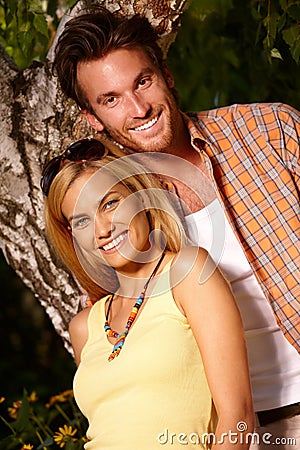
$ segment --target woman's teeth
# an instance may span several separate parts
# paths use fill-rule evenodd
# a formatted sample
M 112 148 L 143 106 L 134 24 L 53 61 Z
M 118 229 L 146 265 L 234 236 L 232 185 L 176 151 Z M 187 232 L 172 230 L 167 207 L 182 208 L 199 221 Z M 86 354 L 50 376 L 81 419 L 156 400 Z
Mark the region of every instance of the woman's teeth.
M 102 247 L 104 251 L 107 251 L 115 247 L 122 241 L 126 238 L 127 232 L 120 235 L 116 238 L 111 241 L 111 242 L 107 244 Z

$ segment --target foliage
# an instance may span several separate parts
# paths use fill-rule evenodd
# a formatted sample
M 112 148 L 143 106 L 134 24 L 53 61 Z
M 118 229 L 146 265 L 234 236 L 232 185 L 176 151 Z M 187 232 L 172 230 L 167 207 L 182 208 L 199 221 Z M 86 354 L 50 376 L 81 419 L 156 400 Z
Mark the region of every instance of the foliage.
M 216 39 L 224 26 L 232 28 L 233 34 L 243 35 L 246 44 L 262 46 L 269 64 L 275 58 L 283 59 L 288 47 L 291 56 L 298 65 L 300 58 L 300 0 L 246 0 L 242 3 L 238 0 L 191 0 L 192 7 L 185 14 L 192 22 L 196 21 L 196 27 L 200 36 L 190 35 L 188 36 L 199 38 L 205 44 L 206 38 Z M 20 68 L 28 67 L 33 59 L 42 61 L 45 57 L 60 19 L 66 10 L 74 4 L 77 0 L 0 0 L 0 40 L 6 51 L 15 61 Z M 229 51 L 227 56 L 234 65 L 236 57 L 233 50 L 231 55 Z M 286 47 L 283 51 L 281 48 L 284 41 Z M 206 29 L 204 23 L 212 25 Z M 236 18 L 234 22 L 230 20 L 232 16 Z M 251 44 L 249 40 L 249 34 L 251 38 Z
M 38 384 L 40 398 L 46 398 L 56 391 L 62 391 L 69 388 L 72 384 L 72 380 L 76 367 L 72 357 L 63 346 L 62 339 L 56 334 L 52 323 L 40 304 L 29 289 L 25 287 L 21 280 L 6 262 L 1 251 L 0 254 L 0 275 L 1 297 L 0 320 L 0 384 L 2 392 L 10 403 L 22 395 L 22 387 L 26 386 L 29 391 L 34 390 Z M 0 436 L 2 431 L 2 424 L 0 420 Z
M 259 22 L 258 34 L 258 38 L 263 34 L 263 44 L 269 59 L 274 58 L 282 58 L 280 50 L 276 46 L 276 42 L 279 41 L 280 35 L 289 47 L 292 56 L 296 63 L 299 63 L 300 55 L 300 2 L 293 0 L 281 0 L 277 1 L 271 0 L 266 1 L 264 0 L 252 1 L 251 5 L 253 17 Z M 260 28 L 264 28 L 264 33 L 260 32 Z
M 28 67 L 33 60 L 41 61 L 45 59 L 49 47 L 53 38 L 59 19 L 68 7 L 75 3 L 75 0 L 69 0 L 63 1 L 63 8 L 58 0 L 0 0 L 0 41 L 8 55 L 12 57 L 20 69 Z
M 282 101 L 298 108 L 300 103 L 300 0 L 204 0 L 190 0 L 190 6 L 184 14 L 182 27 L 175 42 L 169 51 L 168 62 L 175 76 L 176 84 L 181 100 L 182 110 L 200 110 L 235 103 L 245 103 L 259 101 Z M 29 66 L 33 60 L 44 61 L 59 21 L 66 9 L 74 4 L 77 0 L 0 0 L 0 41 L 7 52 L 21 69 Z
M 83 444 L 88 441 L 85 436 L 86 428 L 87 423 L 75 404 L 72 390 L 68 390 L 51 397 L 48 403 L 44 405 L 39 402 L 35 392 L 32 392 L 30 396 L 25 391 L 22 399 L 13 403 L 13 405 L 7 408 L 7 414 L 1 416 L 2 421 L 7 425 L 8 433 L 0 441 L 0 450 L 12 450 L 16 449 L 29 450 L 42 450 L 58 448 L 65 448 L 67 450 L 78 450 L 83 449 Z M 3 406 L 5 401 L 4 396 L 0 400 Z
M 282 101 L 300 108 L 300 45 L 299 38 L 300 0 L 192 0 L 190 8 L 184 14 L 182 26 L 168 56 L 168 63 L 175 76 L 183 110 L 200 110 L 237 102 L 270 101 Z M 14 290 L 12 286 L 16 279 L 0 261 L 0 278 L 3 298 L 1 303 L 0 322 L 1 352 L 1 383 L 5 388 L 7 397 L 12 396 L 19 386 L 39 384 L 39 390 L 45 391 L 47 387 L 61 389 L 60 384 L 70 386 L 75 366 L 66 360 L 71 357 L 53 341 L 56 336 L 48 318 L 40 319 L 36 313 L 37 303 L 34 298 L 28 303 L 28 295 L 20 295 L 21 288 Z M 14 60 L 20 69 L 28 68 L 32 62 L 44 60 L 61 16 L 76 0 L 0 0 L 0 41 L 6 51 Z M 34 445 L 40 448 L 57 448 L 53 436 L 61 428 L 70 438 L 64 449 L 83 444 L 78 434 L 72 435 L 75 426 L 74 417 L 65 422 L 54 405 L 50 408 L 27 400 L 25 393 L 19 418 L 11 422 L 6 419 L 11 434 L 0 441 L 0 449 L 30 448 Z M 36 418 L 51 428 L 50 435 L 42 434 L 43 447 L 37 436 Z M 69 408 L 68 400 L 62 409 Z M 75 443 L 72 438 L 79 438 Z
M 182 25 L 174 45 L 169 50 L 168 63 L 175 76 L 175 83 L 180 94 L 182 110 L 202 110 L 234 103 L 245 103 L 259 101 L 282 101 L 298 108 L 300 104 L 300 66 L 299 62 L 300 44 L 300 0 L 231 0 L 193 0 L 183 18 Z

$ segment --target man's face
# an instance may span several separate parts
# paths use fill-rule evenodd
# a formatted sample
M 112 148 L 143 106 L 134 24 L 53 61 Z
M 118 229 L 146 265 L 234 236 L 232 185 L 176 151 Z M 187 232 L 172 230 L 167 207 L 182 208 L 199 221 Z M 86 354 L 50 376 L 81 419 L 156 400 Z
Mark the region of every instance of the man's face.
M 181 119 L 175 100 L 170 90 L 173 86 L 173 78 L 167 71 L 165 80 L 163 75 L 140 48 L 114 50 L 104 57 L 90 62 L 81 63 L 78 67 L 77 72 L 78 82 L 88 98 L 95 115 L 83 111 L 92 127 L 98 131 L 106 130 L 114 140 L 136 152 L 151 151 L 157 152 L 164 151 L 169 152 L 174 143 L 178 142 Z

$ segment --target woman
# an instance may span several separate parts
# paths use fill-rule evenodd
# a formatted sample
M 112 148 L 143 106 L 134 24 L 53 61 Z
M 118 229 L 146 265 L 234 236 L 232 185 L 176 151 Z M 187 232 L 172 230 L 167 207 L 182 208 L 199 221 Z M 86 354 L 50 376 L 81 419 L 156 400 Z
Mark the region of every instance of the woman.
M 100 142 L 94 140 L 78 142 L 45 168 L 41 186 L 46 196 L 45 215 L 48 234 L 57 252 L 93 300 L 93 306 L 82 310 L 70 323 L 70 335 L 78 368 L 74 380 L 74 393 L 79 406 L 89 422 L 87 449 L 153 450 L 163 445 L 169 448 L 193 448 L 197 445 L 202 448 L 246 450 L 251 440 L 242 431 L 252 432 L 253 412 L 244 338 L 240 316 L 228 285 L 218 270 L 212 264 L 206 252 L 202 249 L 188 245 L 183 229 L 168 200 L 168 194 L 162 190 L 153 177 L 134 161 L 133 155 L 117 158 L 106 150 Z

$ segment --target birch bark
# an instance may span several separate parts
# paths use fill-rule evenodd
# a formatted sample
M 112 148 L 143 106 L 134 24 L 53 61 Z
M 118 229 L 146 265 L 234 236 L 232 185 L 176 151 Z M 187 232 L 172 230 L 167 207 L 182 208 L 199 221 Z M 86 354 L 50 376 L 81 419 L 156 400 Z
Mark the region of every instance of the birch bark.
M 70 350 L 68 334 L 68 324 L 71 318 L 79 309 L 79 291 L 71 274 L 67 272 L 53 252 L 45 236 L 43 217 L 43 198 L 39 185 L 42 167 L 47 159 L 58 154 L 68 145 L 75 140 L 92 135 L 92 130 L 80 114 L 76 105 L 60 93 L 56 78 L 51 74 L 51 63 L 56 40 L 68 19 L 78 14 L 85 6 L 102 5 L 117 13 L 129 16 L 138 13 L 146 16 L 161 36 L 160 42 L 165 55 L 176 36 L 183 12 L 187 5 L 187 0 L 100 0 L 94 1 L 79 2 L 63 17 L 46 61 L 32 64 L 30 68 L 20 71 L 0 47 L 0 178 L 0 245 L 7 261 L 24 282 L 33 292 L 48 314 L 57 332 L 62 338 L 67 349 Z

